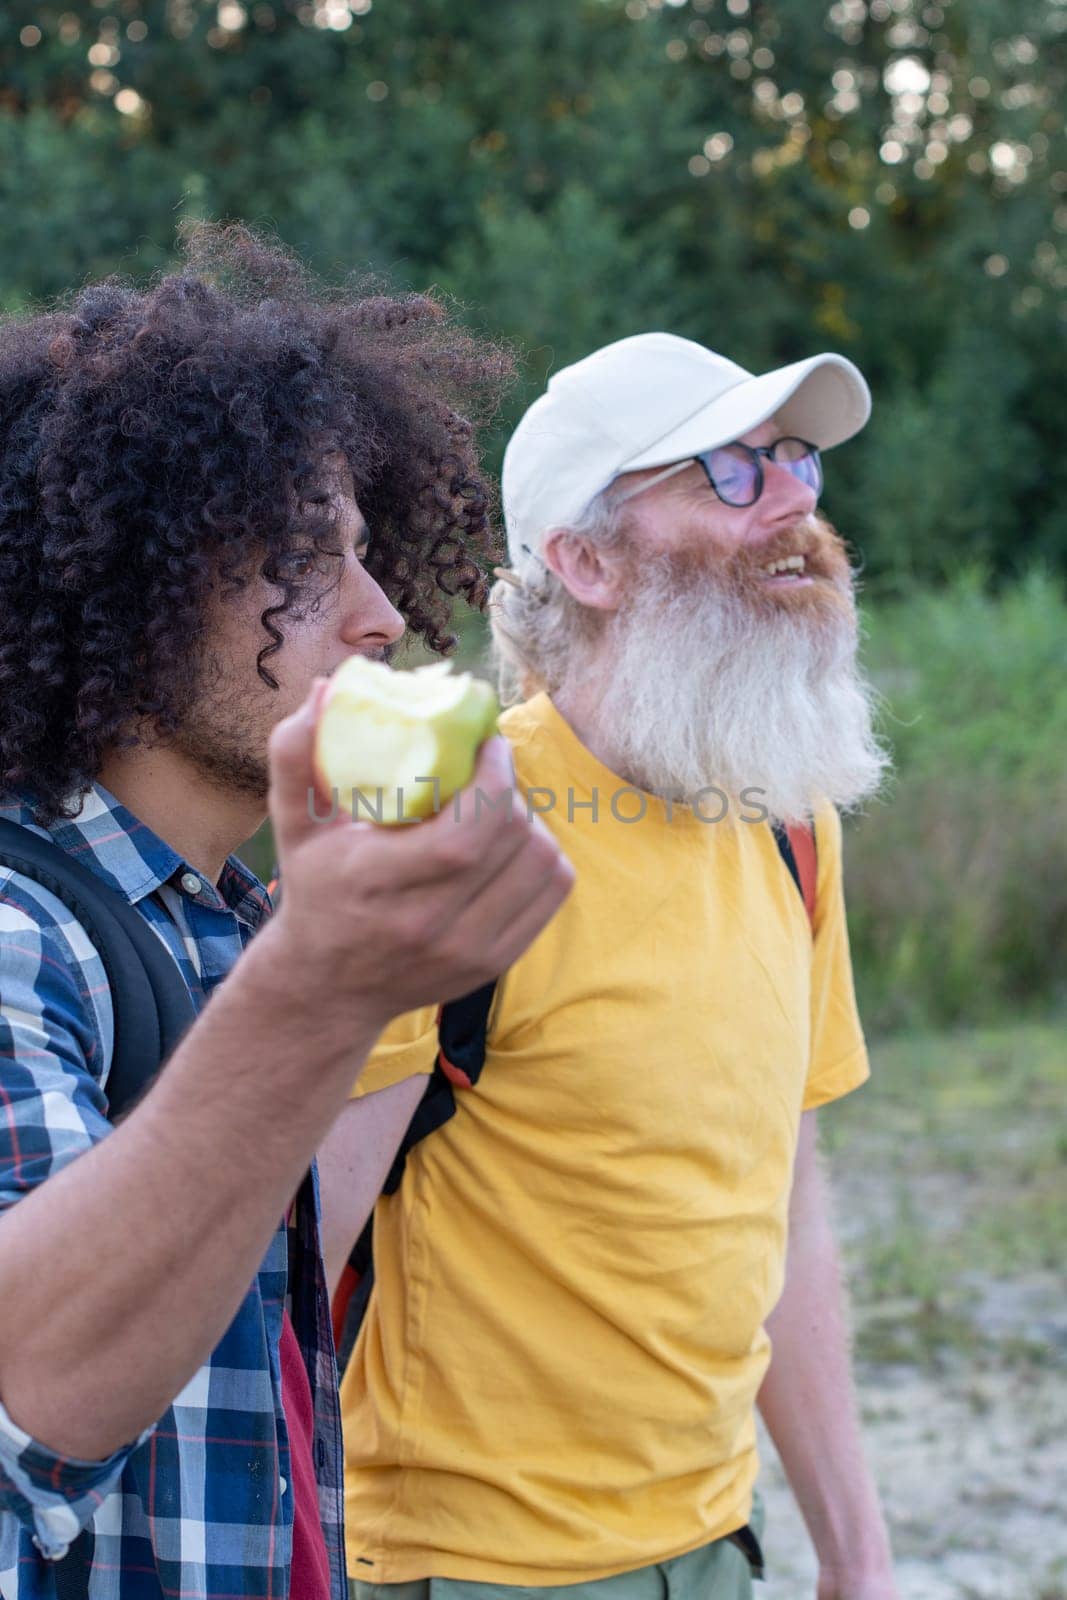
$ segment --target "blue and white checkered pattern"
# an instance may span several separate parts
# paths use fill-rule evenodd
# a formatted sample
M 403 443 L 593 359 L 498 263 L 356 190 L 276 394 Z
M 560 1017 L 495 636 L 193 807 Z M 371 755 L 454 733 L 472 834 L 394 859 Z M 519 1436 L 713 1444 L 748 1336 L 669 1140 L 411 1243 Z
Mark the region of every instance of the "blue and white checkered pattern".
M 54 1600 L 56 1560 L 72 1543 L 88 1569 L 90 1600 L 253 1600 L 289 1600 L 293 1507 L 288 1437 L 282 1405 L 279 1342 L 287 1292 L 296 1336 L 308 1369 L 315 1412 L 314 1456 L 335 1600 L 345 1598 L 341 1434 L 328 1294 L 321 1260 L 317 1179 L 313 1168 L 298 1196 L 291 1228 L 282 1221 L 250 1290 L 217 1349 L 152 1429 L 104 1462 L 65 1460 L 24 1433 L 0 1404 L 0 1597 L 4 1600 Z M 0 867 L 0 1212 L 108 1134 L 106 1080 L 114 1033 L 110 994 L 100 958 L 68 908 L 35 881 Z M 47 835 L 136 904 L 178 961 L 199 1012 L 272 909 L 267 891 L 234 857 L 229 858 L 216 888 L 99 785 L 94 785 L 75 820 L 58 822 Z M 25 797 L 7 799 L 0 816 L 33 826 Z

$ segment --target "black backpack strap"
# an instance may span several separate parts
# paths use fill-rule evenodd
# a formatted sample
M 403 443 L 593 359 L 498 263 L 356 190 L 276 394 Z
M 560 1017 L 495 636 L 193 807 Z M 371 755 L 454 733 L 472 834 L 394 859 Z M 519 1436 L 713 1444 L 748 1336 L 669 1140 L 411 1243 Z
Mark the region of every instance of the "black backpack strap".
M 81 925 L 100 956 L 112 997 L 114 1021 L 114 1046 L 106 1086 L 109 1119 L 114 1122 L 147 1087 L 195 1017 L 195 1007 L 178 964 L 143 917 L 117 891 L 55 843 L 8 819 L 0 819 L 0 865 L 35 881 L 62 901 Z M 73 1543 L 67 1557 L 54 1566 L 55 1600 L 86 1600 L 94 1541 L 92 1531 L 86 1528 Z
M 438 1054 L 427 1087 L 411 1120 L 383 1187 L 383 1194 L 394 1194 L 401 1180 L 407 1155 L 415 1145 L 450 1119 L 455 1110 L 454 1090 L 472 1088 L 480 1077 L 486 1055 L 489 1018 L 496 989 L 496 979 L 476 991 L 445 1004 L 438 1011 Z
M 399 1188 L 409 1151 L 452 1117 L 455 1111 L 455 1090 L 473 1087 L 480 1077 L 486 1056 L 489 1020 L 497 985 L 496 979 L 472 993 L 443 1005 L 438 1012 L 438 1053 L 432 1073 L 384 1182 L 382 1193 L 389 1196 Z M 345 1304 L 343 1291 L 340 1295 L 340 1309 L 335 1304 L 335 1327 L 339 1372 L 344 1371 L 358 1335 L 373 1284 L 373 1213 L 350 1253 L 342 1284 L 350 1296 Z
M 34 880 L 59 898 L 79 921 L 102 959 L 112 996 L 114 1015 L 114 1049 L 106 1086 L 111 1121 L 130 1108 L 170 1054 L 195 1016 L 193 1001 L 176 961 L 140 913 L 117 891 L 55 843 L 8 819 L 0 819 L 0 864 Z
M 480 1076 L 486 1057 L 489 1019 L 497 986 L 497 980 L 493 980 L 470 994 L 449 1002 L 440 1009 L 438 1021 L 439 1054 L 438 1061 L 442 1071 L 451 1083 L 460 1088 L 474 1087 Z
M 95 1538 L 91 1530 L 85 1530 L 70 1546 L 67 1556 L 55 1564 L 54 1571 L 56 1600 L 87 1600 L 89 1575 L 92 1565 Z

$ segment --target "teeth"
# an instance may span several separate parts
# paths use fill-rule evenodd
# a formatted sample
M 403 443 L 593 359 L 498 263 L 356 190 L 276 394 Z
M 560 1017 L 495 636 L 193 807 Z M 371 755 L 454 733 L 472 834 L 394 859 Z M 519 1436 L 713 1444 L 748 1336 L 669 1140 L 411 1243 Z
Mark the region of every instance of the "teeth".
M 779 559 L 769 564 L 763 569 L 770 575 L 774 575 L 780 572 L 792 572 L 803 573 L 805 569 L 805 558 L 802 554 Z

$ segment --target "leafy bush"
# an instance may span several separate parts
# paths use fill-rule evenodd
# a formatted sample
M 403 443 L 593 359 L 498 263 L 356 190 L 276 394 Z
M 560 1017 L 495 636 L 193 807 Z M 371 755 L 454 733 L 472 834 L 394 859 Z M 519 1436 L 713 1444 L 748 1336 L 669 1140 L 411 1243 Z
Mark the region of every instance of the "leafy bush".
M 1063 999 L 1067 917 L 1067 607 L 1060 585 L 1039 571 L 995 597 L 988 593 L 979 571 L 971 570 L 940 591 L 918 591 L 869 611 L 867 665 L 885 698 L 884 730 L 893 747 L 897 771 L 886 797 L 846 826 L 847 894 L 857 985 L 865 1021 L 872 1028 L 1033 1013 Z

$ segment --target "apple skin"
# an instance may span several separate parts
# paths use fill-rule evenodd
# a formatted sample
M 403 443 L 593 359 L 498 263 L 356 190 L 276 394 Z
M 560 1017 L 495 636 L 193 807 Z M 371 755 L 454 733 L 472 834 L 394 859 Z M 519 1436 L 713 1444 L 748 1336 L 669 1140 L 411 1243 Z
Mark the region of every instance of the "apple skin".
M 452 676 L 447 663 L 403 673 L 361 657 L 352 657 L 334 674 L 323 700 L 315 735 L 313 763 L 317 785 L 343 814 L 389 826 L 415 822 L 433 814 L 472 779 L 479 746 L 496 732 L 500 706 L 491 685 L 466 673 Z

